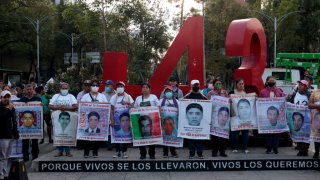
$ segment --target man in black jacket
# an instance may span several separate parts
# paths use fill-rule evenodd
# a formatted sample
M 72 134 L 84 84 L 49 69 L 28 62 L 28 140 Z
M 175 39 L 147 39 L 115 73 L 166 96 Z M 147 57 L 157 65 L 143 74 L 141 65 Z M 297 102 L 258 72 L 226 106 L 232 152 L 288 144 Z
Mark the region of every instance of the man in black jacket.
M 14 106 L 10 103 L 11 93 L 6 90 L 1 92 L 0 113 L 0 120 L 1 124 L 0 129 L 0 180 L 3 179 L 7 178 L 8 174 L 7 167 L 8 160 L 11 152 L 11 148 L 14 141 L 14 139 L 18 139 L 20 137 L 19 136 L 17 128 L 17 123 L 15 117 L 15 111 Z
M 21 98 L 19 101 L 20 102 L 28 103 L 29 102 L 33 102 L 35 101 L 42 102 L 41 98 L 37 97 L 34 93 L 34 90 L 32 85 L 31 84 L 27 84 L 25 90 L 26 88 L 26 96 Z M 22 142 L 22 146 L 23 160 L 25 161 L 29 161 L 29 147 L 30 139 L 23 139 Z M 38 156 L 39 152 L 38 139 L 32 139 L 32 151 L 31 149 L 32 156 L 32 160 L 36 159 Z

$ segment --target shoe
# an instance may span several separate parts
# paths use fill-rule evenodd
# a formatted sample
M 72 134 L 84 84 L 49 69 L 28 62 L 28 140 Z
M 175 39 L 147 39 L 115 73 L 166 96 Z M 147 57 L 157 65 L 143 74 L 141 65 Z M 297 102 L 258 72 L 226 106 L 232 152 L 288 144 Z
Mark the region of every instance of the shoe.
M 24 162 L 30 161 L 29 160 L 29 156 L 23 156 L 23 158 Z
M 197 157 L 200 159 L 204 159 L 204 157 L 205 156 L 201 155 Z
M 57 153 L 57 154 L 53 156 L 55 157 L 59 157 L 63 156 L 63 153 L 59 153 L 61 152 Z
M 212 153 L 212 157 L 217 157 L 217 153 Z
M 90 156 L 88 154 L 83 154 L 85 155 L 82 157 L 87 158 Z
M 220 153 L 220 156 L 223 157 L 227 157 L 227 154 L 223 153 Z
M 113 157 L 113 158 L 117 158 L 121 157 L 121 152 L 116 152 L 116 153 Z
M 98 154 L 93 154 L 93 158 L 98 158 Z
M 168 154 L 164 154 L 163 157 L 164 158 L 168 158 Z
M 32 160 L 37 159 L 39 157 L 37 156 L 32 156 Z
M 276 149 L 276 151 L 274 151 L 274 154 L 278 154 L 279 153 Z
M 234 153 L 237 153 L 239 151 L 235 149 L 231 151 Z
M 302 156 L 303 153 L 299 151 L 297 154 L 297 156 Z
M 39 143 L 39 144 L 43 144 L 44 142 L 43 138 Z
M 51 139 L 49 139 L 49 143 L 53 143 L 53 140 Z
M 146 156 L 141 155 L 140 158 L 141 159 L 146 159 Z
M 319 153 L 314 153 L 313 158 L 314 159 L 318 159 L 319 157 Z
M 73 155 L 69 152 L 67 152 L 66 155 L 68 157 L 72 157 Z
M 178 154 L 172 154 L 173 159 L 174 158 L 178 158 Z
M 127 152 L 123 152 L 122 157 L 123 158 L 128 158 Z
M 195 157 L 193 156 L 189 156 L 189 159 L 193 159 Z
M 272 154 L 271 150 L 267 150 L 266 153 L 267 154 Z
M 308 156 L 308 153 L 307 152 L 303 152 L 302 155 L 303 156 Z
M 244 153 L 247 154 L 251 152 L 249 150 L 245 150 Z
M 155 156 L 150 156 L 150 159 L 156 159 Z

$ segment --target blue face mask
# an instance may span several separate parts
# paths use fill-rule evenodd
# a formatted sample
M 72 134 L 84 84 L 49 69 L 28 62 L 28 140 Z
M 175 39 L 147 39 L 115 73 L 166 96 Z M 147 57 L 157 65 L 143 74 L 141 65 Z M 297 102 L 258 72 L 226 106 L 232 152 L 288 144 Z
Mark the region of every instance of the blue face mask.
M 166 94 L 165 92 L 165 97 L 168 99 L 172 99 L 173 94 L 171 93 L 173 92 L 167 92 Z
M 105 90 L 106 93 L 110 93 L 111 91 L 110 87 L 106 87 Z

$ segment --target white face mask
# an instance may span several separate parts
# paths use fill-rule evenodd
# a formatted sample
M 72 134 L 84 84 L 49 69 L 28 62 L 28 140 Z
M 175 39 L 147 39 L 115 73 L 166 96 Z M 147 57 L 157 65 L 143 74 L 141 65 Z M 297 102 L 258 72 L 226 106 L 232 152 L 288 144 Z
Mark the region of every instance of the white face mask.
M 124 88 L 122 87 L 118 87 L 117 90 L 118 95 L 119 94 L 123 94 L 124 92 Z
M 209 83 L 208 85 L 208 89 L 212 89 L 211 90 L 214 88 L 212 83 Z
M 95 93 L 98 92 L 99 88 L 100 87 L 94 86 L 92 86 L 91 89 L 91 91 Z
M 64 89 L 61 89 L 60 91 L 61 95 L 65 96 L 66 95 L 68 94 L 68 90 Z

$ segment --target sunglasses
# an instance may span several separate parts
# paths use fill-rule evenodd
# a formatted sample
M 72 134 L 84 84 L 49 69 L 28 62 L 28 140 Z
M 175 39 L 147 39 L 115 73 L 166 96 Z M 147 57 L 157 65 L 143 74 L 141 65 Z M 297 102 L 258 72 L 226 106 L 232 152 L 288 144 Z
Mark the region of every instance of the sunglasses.
M 99 87 L 99 85 L 97 84 L 93 84 L 90 86 L 95 87 Z

